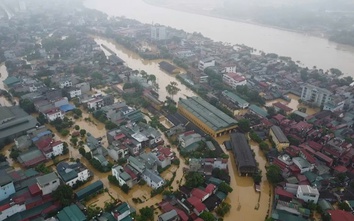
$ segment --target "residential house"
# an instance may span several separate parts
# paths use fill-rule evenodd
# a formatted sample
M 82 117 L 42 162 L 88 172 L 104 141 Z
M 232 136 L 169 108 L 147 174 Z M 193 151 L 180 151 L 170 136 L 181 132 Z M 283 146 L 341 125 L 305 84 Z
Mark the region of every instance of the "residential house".
M 61 162 L 56 166 L 57 172 L 62 180 L 65 184 L 70 186 L 73 187 L 78 181 L 83 182 L 87 181 L 91 175 L 90 171 L 82 164 L 80 163 L 73 163 L 75 162 L 69 163 L 65 162 Z
M 299 185 L 297 190 L 296 197 L 305 201 L 306 202 L 312 202 L 316 204 L 317 204 L 318 200 L 320 195 L 318 190 L 316 189 L 318 188 L 314 188 L 308 185 Z
M 117 165 L 117 166 L 112 167 L 112 174 L 118 181 L 120 186 L 126 185 L 132 188 L 135 183 L 130 175 L 126 172 L 122 166 Z
M 211 58 L 206 58 L 199 61 L 198 65 L 198 69 L 201 71 L 204 71 L 206 68 L 215 66 L 215 59 L 210 57 Z
M 0 201 L 7 199 L 9 197 L 16 192 L 13 180 L 12 179 L 7 173 L 5 170 L 0 170 L 0 177 L 1 175 L 0 184 Z
M 45 155 L 47 159 L 49 159 L 54 156 L 58 156 L 63 154 L 64 144 L 62 141 L 55 141 L 51 138 L 46 138 L 44 139 L 39 140 L 35 142 L 34 141 L 34 145 Z
M 72 205 L 65 207 L 56 215 L 59 221 L 86 221 L 87 219 L 85 215 L 76 204 L 72 204 Z
M 158 175 L 151 170 L 149 169 L 145 169 L 141 175 L 144 180 L 146 181 L 147 185 L 148 185 L 154 189 L 156 189 L 164 185 L 165 183 L 165 181 Z
M 127 146 L 122 143 L 118 141 L 113 141 L 112 145 L 108 146 L 107 151 L 108 149 L 108 154 L 113 160 L 118 161 L 119 159 L 126 158 L 126 157 L 129 153 L 129 150 Z
M 179 221 L 180 219 L 177 212 L 176 213 L 176 209 L 175 211 L 174 209 L 170 211 L 162 214 L 158 216 L 158 221 Z
M 171 161 L 174 157 L 174 153 L 172 152 L 170 148 L 166 148 L 162 146 L 158 146 L 156 152 L 154 150 L 154 154 L 156 155 L 157 160 L 156 162 L 159 167 L 164 168 L 170 165 L 171 165 Z
M 238 106 L 240 108 L 244 109 L 248 107 L 249 105 L 249 103 L 237 95 L 229 91 L 225 90 L 222 93 L 222 94 L 226 99 L 230 101 L 234 104 Z
M 82 92 L 80 88 L 70 88 L 66 90 L 66 92 L 68 95 L 70 99 L 77 97 L 80 97 L 82 94 Z
M 58 188 L 60 184 L 60 181 L 58 177 L 55 172 L 51 172 L 53 173 L 46 174 L 42 176 L 40 176 L 36 178 L 38 186 L 41 190 L 44 196 L 45 195 L 50 194 Z
M 79 83 L 74 86 L 78 89 L 80 89 L 80 90 L 82 94 L 87 93 L 91 90 L 90 83 L 88 82 L 81 82 L 83 83 Z
M 289 141 L 283 132 L 278 126 L 274 125 L 270 128 L 269 134 L 275 144 L 277 149 L 279 150 L 283 150 L 284 148 L 289 147 L 290 143 Z
M 115 219 L 115 220 L 119 221 L 126 220 L 133 220 L 131 219 L 126 219 L 131 213 L 131 209 L 128 203 L 124 202 L 113 209 L 111 213 Z
M 136 171 L 139 173 L 143 173 L 143 172 L 146 168 L 144 164 L 135 157 L 129 156 L 127 160 L 128 164 Z
M 200 134 L 196 133 L 193 131 L 189 131 L 179 135 L 178 138 L 179 143 L 182 148 L 185 148 L 193 144 L 201 141 L 202 140 L 202 136 Z
M 53 121 L 59 118 L 59 119 L 63 119 L 65 114 L 60 108 L 52 108 L 50 109 L 45 111 L 44 113 L 46 117 L 48 120 L 49 121 Z
M 294 157 L 293 159 L 292 157 L 292 161 L 295 162 L 293 163 L 299 167 L 301 174 L 305 173 L 303 172 L 312 171 L 314 169 L 314 165 L 309 163 L 307 160 L 301 157 Z
M 71 80 L 69 79 L 63 79 L 59 81 L 59 88 L 63 89 L 63 88 L 67 87 L 71 87 L 73 85 Z
M 234 90 L 238 86 L 246 85 L 247 83 L 247 81 L 245 77 L 238 73 L 227 73 L 223 74 L 223 82 L 227 85 L 233 88 Z

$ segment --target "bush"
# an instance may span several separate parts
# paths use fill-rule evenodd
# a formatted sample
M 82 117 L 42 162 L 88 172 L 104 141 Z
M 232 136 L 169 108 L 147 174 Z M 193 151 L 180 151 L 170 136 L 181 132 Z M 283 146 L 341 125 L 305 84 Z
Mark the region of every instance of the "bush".
M 177 158 L 176 158 L 172 160 L 172 164 L 175 165 L 179 166 L 180 164 L 180 160 Z
M 70 133 L 69 130 L 65 129 L 64 129 L 60 131 L 60 134 L 65 137 Z

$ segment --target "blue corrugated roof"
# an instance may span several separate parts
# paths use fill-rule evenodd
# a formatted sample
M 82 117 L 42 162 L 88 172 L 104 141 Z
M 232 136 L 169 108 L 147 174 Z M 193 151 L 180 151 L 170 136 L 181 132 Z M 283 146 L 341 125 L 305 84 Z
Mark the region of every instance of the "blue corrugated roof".
M 71 110 L 75 109 L 75 106 L 74 106 L 70 104 L 68 104 L 60 106 L 60 109 L 65 112 L 71 111 Z

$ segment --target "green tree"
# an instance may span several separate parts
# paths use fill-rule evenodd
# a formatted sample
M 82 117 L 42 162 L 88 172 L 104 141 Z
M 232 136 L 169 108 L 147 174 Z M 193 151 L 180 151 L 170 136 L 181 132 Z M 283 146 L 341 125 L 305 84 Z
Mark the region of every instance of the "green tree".
M 195 188 L 199 186 L 200 186 L 205 183 L 205 179 L 203 175 L 201 173 L 195 172 L 190 172 L 186 175 L 185 179 L 186 179 L 185 185 L 190 188 Z
M 82 147 L 79 148 L 79 153 L 83 156 L 87 155 L 86 154 L 86 152 L 84 148 Z
M 150 75 L 148 75 L 147 80 L 148 83 L 150 81 L 154 83 L 155 81 L 156 83 L 156 76 L 152 74 Z
M 231 207 L 231 205 L 225 202 L 222 202 L 216 209 L 215 211 L 217 215 L 221 216 L 222 217 L 223 217 L 230 211 Z
M 86 133 L 86 130 L 85 129 L 81 129 L 80 132 L 81 137 L 84 137 Z
M 223 182 L 219 185 L 218 190 L 225 193 L 226 194 L 230 193 L 234 190 L 233 189 L 230 185 L 225 182 Z
M 73 201 L 73 191 L 71 187 L 67 185 L 60 185 L 53 193 L 53 195 L 52 195 L 54 199 L 59 201 L 63 206 L 67 206 L 71 204 Z
M 74 129 L 76 130 L 80 130 L 80 126 L 79 125 L 75 125 Z
M 177 94 L 180 90 L 178 87 L 178 86 L 177 82 L 173 81 L 171 83 L 166 86 L 166 90 L 167 92 L 171 97 L 173 100 L 173 96 Z
M 259 184 L 261 182 L 262 178 L 262 172 L 260 169 L 258 172 L 253 174 L 252 177 L 254 181 L 254 183 Z
M 349 211 L 351 211 L 351 209 L 347 202 L 343 201 L 338 203 L 338 208 L 342 210 Z
M 35 169 L 37 171 L 41 173 L 47 174 L 53 171 L 49 168 L 51 167 L 45 167 L 47 166 L 43 163 L 42 163 L 38 165 L 37 165 Z
M 269 147 L 268 143 L 267 143 L 263 141 L 259 144 L 259 146 L 262 151 L 269 151 Z
M 239 119 L 238 125 L 239 129 L 243 132 L 246 133 L 250 131 L 250 121 L 247 119 L 241 119 L 240 121 Z
M 271 117 L 274 117 L 272 116 L 276 115 L 276 111 L 274 107 L 266 107 L 268 115 Z
M 17 160 L 17 159 L 19 156 L 21 152 L 18 150 L 12 149 L 10 155 L 9 154 L 10 158 L 11 158 L 15 160 Z
M 128 185 L 127 184 L 123 184 L 121 187 L 121 188 L 124 193 L 128 193 L 130 189 Z
M 19 106 L 25 111 L 30 114 L 33 113 L 35 113 L 36 112 L 35 107 L 32 101 L 28 99 L 20 99 L 19 102 Z
M 137 217 L 137 220 L 140 221 L 153 221 L 154 219 L 154 209 L 150 207 L 143 207 L 143 208 L 139 210 L 140 216 Z
M 48 124 L 48 121 L 44 114 L 41 112 L 40 112 L 37 118 L 37 121 L 42 125 L 46 124 L 47 122 Z
M 271 165 L 266 168 L 266 171 L 267 169 L 266 175 L 269 182 L 273 184 L 276 184 L 282 181 L 283 179 L 281 173 L 281 169 L 276 165 Z
M 205 221 L 215 221 L 215 219 L 214 215 L 210 212 L 204 211 L 199 217 L 203 219 Z

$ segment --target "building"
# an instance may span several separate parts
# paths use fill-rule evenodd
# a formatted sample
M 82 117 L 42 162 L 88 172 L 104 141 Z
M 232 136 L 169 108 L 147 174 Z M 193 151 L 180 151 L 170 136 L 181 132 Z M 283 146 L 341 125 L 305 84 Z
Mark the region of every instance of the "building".
M 47 159 L 49 159 L 53 156 L 58 156 L 63 154 L 64 144 L 62 141 L 55 141 L 51 138 L 46 138 L 44 139 L 39 140 L 35 142 L 34 141 L 35 146 L 45 155 Z
M 199 61 L 198 68 L 200 71 L 204 71 L 206 68 L 215 66 L 215 59 L 211 57 L 209 58 L 203 59 Z
M 162 214 L 158 216 L 158 221 L 178 221 L 180 220 L 178 215 L 177 211 L 173 209 L 173 210 L 170 211 Z
M 112 167 L 111 172 L 112 170 L 112 174 L 118 181 L 120 186 L 126 185 L 132 188 L 134 184 L 133 181 L 132 177 L 126 172 L 122 166 L 117 165 L 117 166 Z
M 72 204 L 72 205 L 65 207 L 57 214 L 57 217 L 59 221 L 85 221 L 87 220 L 85 215 L 84 214 L 76 204 Z
M 296 197 L 305 201 L 306 202 L 311 202 L 311 201 L 315 204 L 317 204 L 319 197 L 319 190 L 318 192 L 317 188 L 314 188 L 308 185 L 299 185 L 297 190 Z
M 165 183 L 165 181 L 159 175 L 155 173 L 151 170 L 149 169 L 145 169 L 141 175 L 144 180 L 146 181 L 147 185 L 153 188 L 154 189 L 156 189 L 164 185 Z
M 257 172 L 257 165 L 245 135 L 244 135 L 240 133 L 232 133 L 230 137 L 229 145 L 231 145 L 231 149 L 232 149 L 235 160 L 236 166 L 238 170 L 240 176 L 245 175 L 247 176 Z
M 189 131 L 184 133 L 183 133 L 178 136 L 179 145 L 183 148 L 185 148 L 193 144 L 201 141 L 202 140 L 202 136 L 200 134 L 196 133 L 193 131 Z
M 82 92 L 80 88 L 69 88 L 67 91 L 67 93 L 70 99 L 77 97 L 80 97 L 82 94 Z
M 61 162 L 56 166 L 57 172 L 58 174 L 64 183 L 72 187 L 79 181 L 84 182 L 88 180 L 91 175 L 90 171 L 82 164 L 80 163 L 73 163 Z
M 90 83 L 88 82 L 82 82 L 84 83 L 79 83 L 74 86 L 79 89 L 80 89 L 81 93 L 87 93 L 91 90 Z
M 58 177 L 55 172 L 51 172 L 53 173 L 46 174 L 42 176 L 36 178 L 38 187 L 40 188 L 44 196 L 45 195 L 50 194 L 58 188 L 60 184 L 60 181 Z
M 7 199 L 10 196 L 16 192 L 14 184 L 12 179 L 7 173 L 5 170 L 0 170 L 0 174 L 1 178 L 0 183 L 0 201 Z
M 287 147 L 289 147 L 290 143 L 286 136 L 285 135 L 282 131 L 281 128 L 275 125 L 273 125 L 270 129 L 269 134 L 275 144 L 277 149 L 280 151 Z
M 184 99 L 180 99 L 178 105 L 178 111 L 188 119 L 208 134 L 214 137 L 218 137 L 231 132 L 237 127 L 237 121 L 215 107 L 201 98 L 199 97 L 191 97 Z
M 127 160 L 128 164 L 136 171 L 138 172 L 136 173 L 141 173 L 146 169 L 145 165 L 136 158 L 131 156 L 129 156 Z
M 295 165 L 299 167 L 301 174 L 305 173 L 303 172 L 312 171 L 314 169 L 314 165 L 309 163 L 308 161 L 301 157 L 294 157 L 292 160 Z
M 223 82 L 234 89 L 236 89 L 237 86 L 246 85 L 247 83 L 247 81 L 245 77 L 238 73 L 226 73 L 224 74 L 223 75 Z
M 151 39 L 154 40 L 165 40 L 167 38 L 166 31 L 166 27 L 161 26 L 157 25 L 153 25 L 152 27 L 151 25 Z
M 301 100 L 308 102 L 315 105 L 319 107 L 324 106 L 327 102 L 331 101 L 333 93 L 328 90 L 324 88 L 322 88 L 309 84 L 304 84 L 303 86 L 302 84 Z
M 64 80 L 64 79 L 60 81 L 59 84 L 59 88 L 63 89 L 63 88 L 67 87 L 71 87 L 73 85 L 71 80 Z
M 101 180 L 97 180 L 97 181 L 91 184 L 75 193 L 76 199 L 79 201 L 83 200 L 87 197 L 101 190 L 103 190 L 104 186 Z
M 1 106 L 0 109 L 0 145 L 10 142 L 15 138 L 25 134 L 28 130 L 35 128 L 38 123 L 36 119 L 30 115 L 29 115 L 23 110 L 18 106 L 13 106 L 9 107 Z
M 48 120 L 49 121 L 53 121 L 57 119 L 57 118 L 62 119 L 64 118 L 65 113 L 59 108 L 53 108 L 51 109 L 50 109 L 44 112 L 45 115 Z
M 131 208 L 128 203 L 124 202 L 113 209 L 111 213 L 115 219 L 115 220 L 120 221 L 124 221 L 133 220 L 130 217 L 131 211 L 132 213 Z M 126 219 L 127 217 L 131 219 Z
M 226 90 L 222 92 L 222 94 L 226 99 L 230 101 L 236 105 L 240 108 L 244 109 L 248 107 L 249 105 L 249 103 L 237 95 L 229 91 Z

